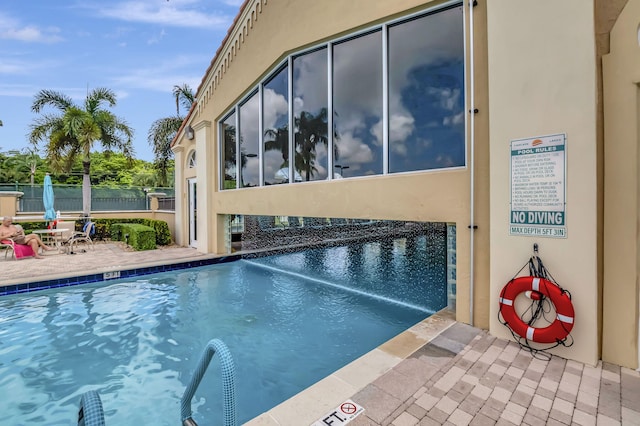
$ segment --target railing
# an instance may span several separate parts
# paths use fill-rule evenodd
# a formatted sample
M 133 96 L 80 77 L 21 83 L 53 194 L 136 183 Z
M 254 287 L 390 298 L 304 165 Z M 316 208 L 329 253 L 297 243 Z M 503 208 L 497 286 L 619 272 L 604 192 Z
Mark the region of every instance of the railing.
M 158 198 L 158 209 L 161 210 L 165 210 L 174 211 L 175 209 L 175 197 L 160 197 L 162 198 Z
M 95 391 L 87 391 L 82 395 L 78 414 L 78 426 L 105 426 L 105 421 L 103 408 L 99 394 Z
M 235 387 L 235 369 L 232 357 L 226 345 L 220 339 L 212 339 L 207 345 L 201 357 L 197 368 L 193 376 L 182 397 L 181 404 L 181 414 L 183 426 L 197 426 L 197 424 L 192 418 L 191 401 L 202 379 L 213 356 L 218 352 L 221 365 L 223 392 L 223 426 L 236 426 Z
M 104 187 L 92 187 L 91 191 L 92 199 L 92 211 L 149 210 L 149 201 L 146 193 L 153 192 L 162 192 L 168 195 L 162 199 L 159 199 L 161 210 L 175 210 L 174 188 L 153 188 L 131 187 L 108 188 Z M 44 211 L 43 200 L 43 185 L 13 184 L 0 184 L 0 191 L 20 191 L 24 194 L 19 200 L 19 212 L 39 212 Z M 77 185 L 54 185 L 55 210 L 66 211 L 82 211 L 82 187 Z

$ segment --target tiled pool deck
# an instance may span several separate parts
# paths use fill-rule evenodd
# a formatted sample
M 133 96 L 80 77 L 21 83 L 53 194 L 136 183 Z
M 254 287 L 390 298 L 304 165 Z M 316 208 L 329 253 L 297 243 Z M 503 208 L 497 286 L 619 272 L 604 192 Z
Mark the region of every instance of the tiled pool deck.
M 364 412 L 348 424 L 353 426 L 372 425 L 410 426 L 417 425 L 640 425 L 640 372 L 606 363 L 590 366 L 556 357 L 548 361 L 535 358 L 513 342 L 493 337 L 486 332 L 455 321 L 452 314 L 445 311 L 432 316 L 266 413 L 249 422 L 251 426 L 274 425 L 310 425 L 317 421 L 324 425 L 338 425 L 334 417 L 321 421 L 344 401 L 350 399 L 364 408 Z M 177 247 L 141 252 L 127 252 L 115 243 L 95 244 L 95 250 L 71 255 L 48 252 L 44 259 L 7 260 L 0 252 L 0 286 L 12 285 L 84 275 L 143 268 L 153 268 L 176 262 L 206 262 L 213 258 L 197 253 L 194 249 Z

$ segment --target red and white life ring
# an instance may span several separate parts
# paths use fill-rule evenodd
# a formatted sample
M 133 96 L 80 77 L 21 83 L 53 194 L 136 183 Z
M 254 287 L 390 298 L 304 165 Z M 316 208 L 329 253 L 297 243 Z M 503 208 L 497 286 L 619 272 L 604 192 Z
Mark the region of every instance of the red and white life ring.
M 513 278 L 502 290 L 500 296 L 500 312 L 507 325 L 518 335 L 532 341 L 540 343 L 558 343 L 567 337 L 573 328 L 575 315 L 573 306 L 569 294 L 547 279 L 528 276 Z M 550 299 L 556 309 L 556 319 L 549 326 L 542 328 L 534 328 L 522 320 L 515 310 L 514 303 L 517 296 L 524 291 L 528 298 L 535 300 L 541 300 L 541 295 Z

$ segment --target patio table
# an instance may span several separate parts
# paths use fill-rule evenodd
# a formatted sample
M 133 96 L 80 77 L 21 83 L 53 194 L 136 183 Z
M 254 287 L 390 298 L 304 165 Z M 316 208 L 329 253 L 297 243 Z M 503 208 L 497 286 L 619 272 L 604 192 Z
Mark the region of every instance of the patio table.
M 64 251 L 62 247 L 63 240 L 62 235 L 65 232 L 69 232 L 69 229 L 60 229 L 55 228 L 51 229 L 41 229 L 33 230 L 32 233 L 41 235 L 41 238 L 45 244 L 53 242 L 53 243 L 60 253 Z

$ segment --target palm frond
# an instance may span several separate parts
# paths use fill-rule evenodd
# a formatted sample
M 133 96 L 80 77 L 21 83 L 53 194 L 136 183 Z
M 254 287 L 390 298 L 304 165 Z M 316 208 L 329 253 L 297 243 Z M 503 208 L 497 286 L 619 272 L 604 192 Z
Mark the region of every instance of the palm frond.
M 96 88 L 91 91 L 87 96 L 85 102 L 85 110 L 93 115 L 98 111 L 102 103 L 106 102 L 110 108 L 116 105 L 117 99 L 116 94 L 111 89 L 105 88 Z
M 68 108 L 73 106 L 73 102 L 71 98 L 64 94 L 51 90 L 41 90 L 35 95 L 34 100 L 31 107 L 32 111 L 36 113 L 40 113 L 42 109 L 46 106 L 50 106 L 59 109 L 60 111 L 64 111 Z

